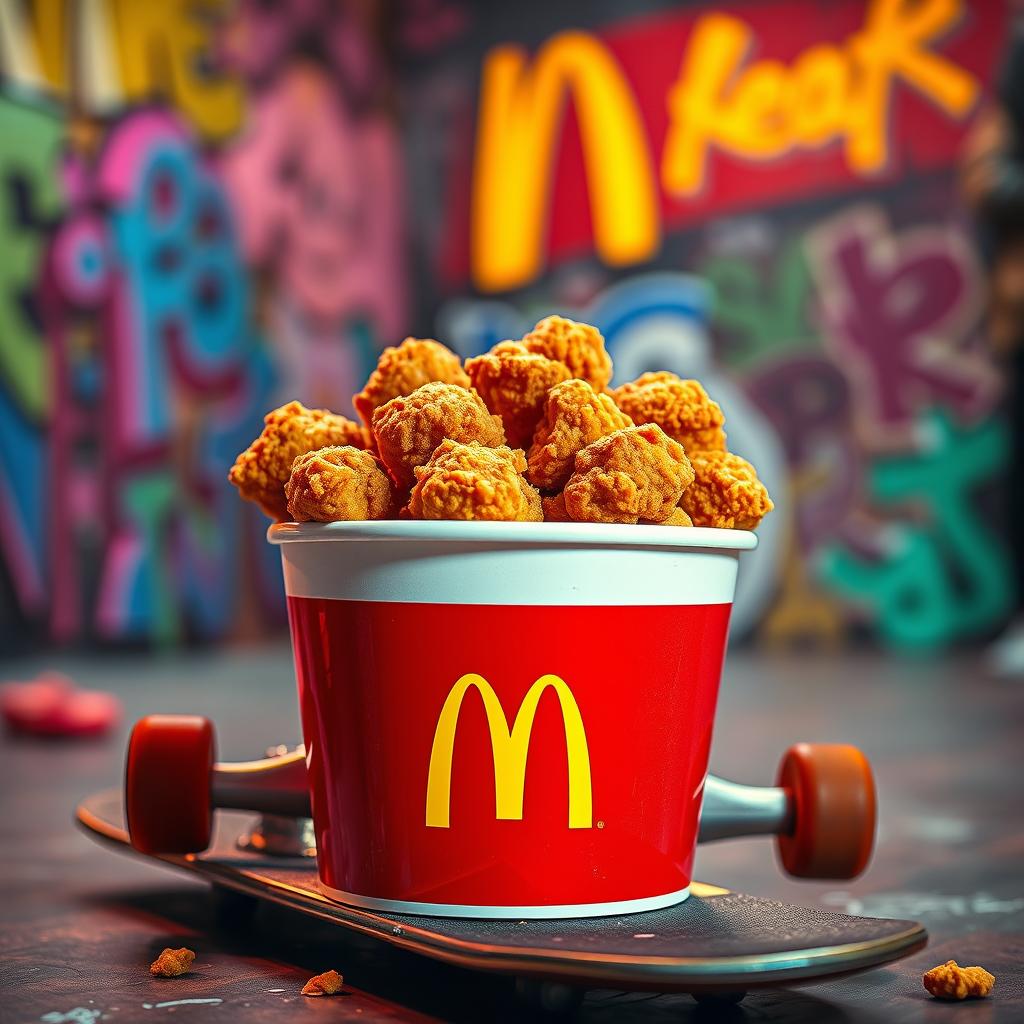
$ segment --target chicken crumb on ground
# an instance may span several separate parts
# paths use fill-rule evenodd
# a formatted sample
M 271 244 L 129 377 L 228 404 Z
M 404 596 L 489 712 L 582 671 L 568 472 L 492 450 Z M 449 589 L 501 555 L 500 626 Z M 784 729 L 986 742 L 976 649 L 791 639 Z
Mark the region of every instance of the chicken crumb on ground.
M 985 969 L 978 966 L 960 967 L 955 960 L 949 960 L 945 964 L 937 966 L 924 974 L 922 979 L 925 989 L 936 998 L 950 1000 L 962 1000 L 969 997 L 980 998 L 988 996 L 994 985 L 996 978 Z
M 301 990 L 301 995 L 316 997 L 335 995 L 341 991 L 343 986 L 343 976 L 336 971 L 330 970 L 308 980 Z
M 191 968 L 196 956 L 195 952 L 183 947 L 178 949 L 165 948 L 151 965 L 149 969 L 151 974 L 156 977 L 177 977 L 188 973 Z

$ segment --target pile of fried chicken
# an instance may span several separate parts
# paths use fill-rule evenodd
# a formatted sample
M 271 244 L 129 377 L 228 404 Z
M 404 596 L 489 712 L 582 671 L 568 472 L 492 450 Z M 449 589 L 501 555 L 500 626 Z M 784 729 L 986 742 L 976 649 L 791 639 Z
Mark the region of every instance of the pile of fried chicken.
M 362 391 L 352 399 L 362 424 L 326 410 L 309 410 L 295 400 L 267 414 L 262 433 L 237 459 L 228 476 L 244 498 L 257 503 L 274 521 L 327 522 L 394 518 L 618 523 L 753 529 L 774 506 L 752 464 L 727 450 L 723 413 L 699 382 L 657 371 L 610 390 L 613 365 L 597 328 L 559 316 L 548 316 L 519 341 L 503 341 L 484 354 L 465 361 L 436 340 L 410 338 L 384 352 Z

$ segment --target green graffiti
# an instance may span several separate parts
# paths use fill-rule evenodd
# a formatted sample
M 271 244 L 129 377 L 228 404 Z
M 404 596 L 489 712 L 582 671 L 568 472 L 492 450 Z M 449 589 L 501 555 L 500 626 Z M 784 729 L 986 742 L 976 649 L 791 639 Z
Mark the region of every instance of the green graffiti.
M 359 316 L 354 319 L 349 328 L 348 342 L 355 351 L 357 364 L 360 368 L 360 379 L 366 379 L 375 368 L 384 342 L 376 336 L 378 332 L 371 320 L 363 316 Z
M 0 96 L 0 253 L 0 381 L 25 414 L 37 423 L 45 416 L 48 406 L 48 350 L 25 304 L 38 275 L 46 229 L 60 211 L 61 197 L 56 174 L 56 157 L 63 131 L 60 120 L 48 111 L 14 102 L 10 97 Z
M 906 523 L 891 527 L 884 557 L 870 562 L 837 545 L 823 551 L 819 565 L 823 578 L 838 594 L 872 611 L 881 637 L 895 647 L 907 650 L 932 651 L 955 639 L 974 635 L 995 625 L 1009 612 L 1013 597 L 1011 578 L 1001 542 L 983 525 L 970 501 L 975 488 L 1001 470 L 1009 450 L 1004 423 L 994 419 L 961 431 L 945 413 L 935 411 L 925 421 L 927 441 L 926 451 L 878 462 L 869 473 L 870 496 L 883 506 L 914 501 L 928 509 L 928 522 L 921 525 Z
M 791 241 L 784 246 L 777 262 L 773 262 L 774 273 L 766 273 L 748 257 L 715 257 L 697 271 L 711 284 L 715 296 L 714 324 L 728 334 L 729 340 L 723 351 L 724 360 L 730 368 L 740 369 L 754 362 L 769 349 L 773 355 L 808 347 L 816 334 L 807 323 L 810 279 L 802 247 L 798 241 Z
M 138 539 L 141 556 L 138 573 L 141 586 L 133 613 L 139 614 L 141 621 L 134 624 L 138 633 L 145 636 L 158 646 L 167 647 L 179 642 L 182 632 L 179 609 L 174 595 L 173 576 L 167 529 L 176 514 L 179 486 L 172 473 L 166 470 L 158 470 L 135 478 L 125 486 L 121 499 L 124 510 Z

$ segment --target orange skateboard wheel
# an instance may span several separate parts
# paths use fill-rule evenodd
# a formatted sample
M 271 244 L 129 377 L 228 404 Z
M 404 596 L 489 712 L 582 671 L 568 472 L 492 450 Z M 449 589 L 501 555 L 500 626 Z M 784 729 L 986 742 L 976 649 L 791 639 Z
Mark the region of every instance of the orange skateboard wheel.
M 212 832 L 211 773 L 215 759 L 215 738 L 213 724 L 200 716 L 150 715 L 137 722 L 130 737 L 126 762 L 125 798 L 126 819 L 131 845 L 142 853 L 153 855 L 195 853 L 208 848 Z
M 873 849 L 876 825 L 876 791 L 870 764 L 862 752 L 851 745 L 799 743 L 788 749 L 780 765 L 777 785 L 790 791 L 793 819 L 791 831 L 777 837 L 777 849 L 785 870 L 793 877 L 823 879 L 852 879 L 866 868 Z

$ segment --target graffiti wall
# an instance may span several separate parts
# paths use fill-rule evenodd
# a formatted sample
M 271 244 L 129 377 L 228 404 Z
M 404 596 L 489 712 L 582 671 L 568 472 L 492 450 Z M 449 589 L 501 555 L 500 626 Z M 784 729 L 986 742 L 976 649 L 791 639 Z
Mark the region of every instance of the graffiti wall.
M 35 640 L 162 643 L 256 635 L 283 615 L 279 569 L 263 538 L 264 520 L 237 500 L 224 478 L 233 458 L 258 431 L 264 411 L 285 398 L 344 410 L 382 347 L 406 326 L 402 166 L 374 5 L 300 0 L 282 4 L 113 0 L 63 4 L 42 1 L 0 4 L 0 511 L 0 643 L 6 648 Z
M 831 4 L 779 0 L 718 5 L 575 5 L 575 21 L 541 3 L 518 5 L 515 19 L 464 15 L 405 75 L 412 108 L 406 136 L 416 182 L 421 317 L 468 355 L 521 332 L 546 312 L 572 310 L 602 327 L 616 362 L 618 381 L 656 367 L 701 377 L 725 410 L 731 447 L 757 463 L 778 504 L 745 568 L 733 631 L 776 644 L 837 643 L 866 631 L 894 648 L 921 652 L 987 635 L 1003 622 L 1014 601 L 993 499 L 1007 445 L 998 410 L 1000 379 L 986 352 L 983 325 L 985 277 L 970 219 L 957 197 L 956 166 L 965 132 L 989 99 L 1007 32 L 1008 12 L 1001 2 L 968 5 L 958 0 L 840 0 Z
M 652 1 L 563 4 L 406 0 L 394 5 L 338 0 L 166 0 L 17 1 L 0 6 L 0 646 L 47 641 L 168 643 L 250 637 L 281 623 L 281 580 L 259 516 L 230 495 L 224 473 L 269 406 L 292 397 L 344 411 L 382 346 L 410 332 L 440 337 L 470 355 L 558 310 L 599 323 L 623 380 L 657 367 L 701 377 L 726 410 L 731 447 L 755 461 L 778 501 L 743 572 L 733 631 L 771 644 L 840 643 L 864 633 L 900 650 L 928 651 L 991 634 L 1014 603 L 997 514 L 999 477 L 1007 445 L 999 410 L 1000 378 L 985 349 L 985 271 L 970 218 L 959 201 L 955 171 L 965 135 L 990 98 L 1010 18 L 1002 0 L 737 0 L 729 5 Z

